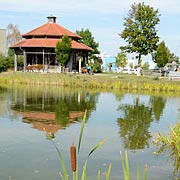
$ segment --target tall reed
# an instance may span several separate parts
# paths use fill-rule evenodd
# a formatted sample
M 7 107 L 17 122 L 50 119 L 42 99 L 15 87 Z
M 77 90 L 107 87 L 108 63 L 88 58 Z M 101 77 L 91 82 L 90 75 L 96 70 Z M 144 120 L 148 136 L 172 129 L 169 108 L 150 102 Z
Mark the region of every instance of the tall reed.
M 76 147 L 73 143 L 70 147 L 71 164 L 73 180 L 78 180 L 78 160 L 76 158 Z M 62 173 L 60 173 L 60 176 L 62 180 L 68 180 L 68 174 L 67 169 L 64 162 L 63 157 L 60 151 L 60 150 L 54 142 L 51 136 L 51 134 L 47 134 L 48 138 L 52 141 L 54 146 L 57 151 L 61 166 L 62 166 Z M 79 133 L 78 148 L 78 153 L 79 155 L 82 140 L 86 119 L 87 109 L 84 114 L 83 119 L 81 124 L 80 135 Z M 106 140 L 104 139 L 103 139 L 92 148 L 92 149 L 89 153 L 87 157 L 88 158 L 89 158 L 91 154 L 97 150 L 98 148 L 104 144 Z M 87 168 L 87 164 L 88 160 L 86 160 L 84 164 L 82 173 L 81 180 L 86 180 L 87 178 L 87 173 L 86 175 Z M 109 180 L 110 172 L 108 172 L 107 179 L 108 180 Z
M 123 156 L 122 152 L 120 150 L 120 158 L 122 163 L 122 167 L 124 176 L 124 180 L 131 180 L 130 171 L 129 162 L 128 153 L 129 152 L 125 151 L 125 155 Z M 143 179 L 146 180 L 147 178 L 147 164 L 144 168 L 144 172 Z M 142 179 L 140 177 L 140 171 L 138 166 L 137 171 L 137 180 L 138 180 Z M 125 156 L 125 159 L 122 158 Z
M 73 144 L 70 147 L 71 164 L 72 174 L 73 180 L 78 180 L 79 178 L 78 159 L 76 159 L 77 157 L 76 151 L 76 147 L 73 142 Z M 68 180 L 69 178 L 66 166 L 59 148 L 57 147 L 52 138 L 55 136 L 48 135 L 48 138 L 52 140 L 54 146 L 58 154 L 59 160 L 62 167 L 62 173 L 60 173 L 60 178 L 63 180 Z M 92 148 L 87 156 L 87 159 L 84 164 L 81 176 L 81 180 L 86 180 L 88 179 L 87 174 L 87 169 L 88 159 L 91 155 L 93 153 L 105 143 L 106 139 L 103 139 Z M 128 155 L 127 151 L 125 151 L 125 159 L 124 161 L 122 153 L 120 150 L 120 158 L 121 160 L 124 177 L 124 180 L 129 180 L 131 179 L 130 175 L 130 171 Z M 79 135 L 78 146 L 78 156 L 80 151 L 81 145 L 86 119 L 87 109 L 84 114 Z M 106 180 L 110 180 L 111 171 L 112 167 L 112 165 L 110 162 L 105 178 Z M 147 167 L 145 167 L 144 170 L 144 175 L 143 179 L 146 180 L 147 176 Z M 140 173 L 138 168 L 137 171 L 137 180 L 140 180 Z M 99 170 L 98 172 L 97 179 L 100 180 L 101 178 L 101 174 Z

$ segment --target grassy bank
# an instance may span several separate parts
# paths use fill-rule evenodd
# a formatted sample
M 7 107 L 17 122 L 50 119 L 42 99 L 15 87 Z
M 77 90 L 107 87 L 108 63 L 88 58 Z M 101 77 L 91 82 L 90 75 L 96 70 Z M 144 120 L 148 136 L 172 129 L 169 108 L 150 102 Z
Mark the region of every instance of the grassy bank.
M 86 88 L 96 88 L 110 90 L 114 89 L 139 90 L 159 91 L 168 92 L 170 91 L 175 92 L 180 92 L 180 80 L 168 80 L 168 78 L 155 77 L 151 76 L 140 76 L 124 74 L 112 73 L 105 73 L 92 75 L 82 74 L 75 74 L 69 73 L 65 74 L 55 73 L 41 73 L 25 72 L 27 73 L 21 72 L 8 72 L 4 73 L 0 73 L 0 84 L 5 85 L 3 84 L 10 85 L 25 84 L 40 85 L 63 86 L 77 87 Z
M 159 133 L 156 139 L 155 141 L 154 139 L 154 143 L 157 147 L 157 153 L 163 153 L 167 151 L 171 152 L 170 153 L 170 157 L 169 158 L 174 160 L 174 168 L 173 173 L 175 174 L 180 173 L 180 137 L 180 121 L 178 121 L 176 125 L 173 128 L 171 125 L 170 129 L 171 130 L 164 135 L 163 135 Z

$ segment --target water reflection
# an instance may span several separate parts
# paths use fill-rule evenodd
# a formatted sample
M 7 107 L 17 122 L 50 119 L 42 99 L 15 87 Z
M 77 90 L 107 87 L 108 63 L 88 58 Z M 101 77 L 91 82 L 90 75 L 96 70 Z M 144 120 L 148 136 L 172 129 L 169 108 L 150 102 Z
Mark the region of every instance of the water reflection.
M 158 179 L 168 179 L 171 173 L 173 164 L 166 162 L 166 156 L 162 155 L 158 159 L 152 152 L 153 147 L 151 143 L 152 138 L 159 130 L 162 132 L 167 131 L 170 123 L 175 124 L 178 118 L 177 112 L 180 105 L 179 97 L 166 96 L 159 94 L 155 94 L 151 95 L 134 93 L 128 93 L 120 91 L 116 93 L 109 93 L 83 89 L 71 89 L 67 88 L 39 86 L 40 87 L 27 86 L 8 89 L 0 89 L 0 98 L 2 111 L 0 111 L 1 119 L 1 129 L 2 135 L 0 139 L 2 147 L 0 149 L 1 152 L 9 152 L 9 154 L 5 154 L 0 153 L 2 162 L 0 168 L 4 175 L 0 175 L 0 179 L 4 179 L 9 173 L 9 171 L 13 172 L 15 166 L 21 159 L 24 164 L 32 165 L 32 172 L 35 164 L 45 169 L 41 175 L 43 179 L 47 179 L 47 171 L 46 166 L 41 165 L 44 159 L 40 159 L 38 164 L 36 159 L 41 158 L 41 155 L 52 157 L 52 149 L 49 149 L 48 141 L 44 141 L 44 134 L 41 130 L 56 136 L 55 140 L 59 140 L 63 141 L 63 153 L 68 153 L 64 155 L 69 158 L 69 146 L 72 142 L 72 137 L 77 136 L 80 128 L 80 122 L 73 127 L 74 123 L 81 121 L 86 108 L 88 111 L 84 147 L 84 151 L 89 151 L 90 145 L 95 144 L 102 138 L 106 137 L 108 139 L 104 146 L 96 152 L 98 158 L 89 163 L 88 169 L 94 173 L 94 165 L 98 163 L 98 169 L 102 164 L 112 162 L 113 166 L 112 179 L 118 179 L 120 166 L 119 157 L 119 150 L 133 150 L 133 153 L 129 153 L 130 161 L 133 167 L 137 166 L 132 163 L 140 161 L 141 165 L 148 163 L 148 179 L 155 179 L 160 173 L 161 177 Z M 59 171 L 51 167 L 60 167 L 54 162 L 58 161 L 56 152 L 52 161 L 45 161 L 50 164 L 50 172 L 54 173 L 50 179 L 58 179 L 53 175 Z M 8 161 L 10 165 L 13 160 L 7 158 L 10 153 L 14 159 L 14 166 L 8 169 L 2 165 Z M 27 152 L 27 148 L 29 152 L 35 152 L 30 157 L 28 154 L 28 160 L 21 158 L 23 153 Z M 22 177 L 21 170 L 22 166 L 19 166 L 19 170 L 17 174 Z M 29 179 L 38 179 L 33 177 L 33 175 L 29 175 Z M 29 170 L 29 166 L 27 171 L 24 171 L 24 178 Z M 30 124 L 35 129 L 29 128 Z M 8 147 L 10 142 L 12 149 Z M 132 173 L 137 171 L 135 167 Z M 166 166 L 161 167 L 165 162 Z M 108 168 L 103 166 L 105 171 Z M 6 118 L 2 119 L 6 114 Z M 14 141 L 11 142 L 12 137 Z M 22 179 L 17 177 L 15 179 Z M 13 123 L 9 122 L 10 119 Z
M 163 113 L 163 111 L 165 107 L 166 102 L 166 98 L 160 96 L 156 97 L 158 96 L 151 96 L 150 99 L 150 105 L 152 106 L 152 110 L 154 117 L 155 115 L 155 120 L 158 121 L 160 120 L 160 117 Z
M 6 88 L 0 87 L 0 115 L 2 116 L 6 116 L 8 113 L 9 111 L 8 108 L 9 110 L 8 105 L 8 98 L 6 94 L 7 90 Z
M 123 141 L 124 147 L 127 149 L 133 150 L 140 149 L 148 148 L 149 146 L 149 142 L 151 138 L 152 137 L 150 132 L 149 131 L 150 125 L 153 120 L 159 121 L 160 117 L 161 116 L 166 103 L 166 99 L 162 97 L 151 96 L 147 105 L 140 101 L 140 96 L 139 98 L 138 94 L 134 100 L 133 104 L 123 104 L 118 107 L 118 110 L 122 112 L 123 113 L 122 117 L 117 118 L 117 122 L 120 127 L 120 129 L 119 134 Z
M 23 122 L 32 124 L 32 127 L 37 129 L 41 131 L 44 131 L 48 133 L 55 134 L 59 129 L 63 129 L 70 125 L 70 124 L 81 120 L 83 116 L 86 109 L 88 110 L 87 119 L 90 114 L 90 112 L 96 108 L 96 101 L 97 93 L 90 92 L 86 91 L 80 91 L 72 89 L 58 89 L 54 92 L 51 91 L 51 89 L 43 89 L 43 91 L 32 88 L 23 88 L 25 89 L 20 89 L 13 91 L 13 102 L 11 108 L 16 115 L 21 115 L 23 118 Z

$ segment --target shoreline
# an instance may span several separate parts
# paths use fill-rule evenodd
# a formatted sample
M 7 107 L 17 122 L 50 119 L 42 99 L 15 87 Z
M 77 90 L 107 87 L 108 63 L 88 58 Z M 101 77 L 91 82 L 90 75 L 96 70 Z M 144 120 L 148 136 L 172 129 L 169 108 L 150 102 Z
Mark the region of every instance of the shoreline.
M 169 80 L 168 77 L 146 76 L 139 76 L 126 74 L 114 73 L 105 73 L 90 75 L 86 74 L 72 73 L 48 73 L 28 72 L 5 72 L 0 74 L 0 85 L 10 85 L 8 86 L 17 85 L 42 85 L 57 86 L 61 86 L 77 88 L 87 88 L 105 90 L 146 90 L 150 91 L 171 92 L 180 92 L 180 80 L 178 79 Z

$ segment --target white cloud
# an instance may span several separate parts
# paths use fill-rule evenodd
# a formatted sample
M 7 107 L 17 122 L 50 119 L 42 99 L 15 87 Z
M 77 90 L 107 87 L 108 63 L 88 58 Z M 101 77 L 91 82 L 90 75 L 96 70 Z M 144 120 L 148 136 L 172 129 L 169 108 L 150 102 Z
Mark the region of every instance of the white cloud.
M 92 12 L 99 13 L 122 13 L 127 12 L 130 8 L 131 4 L 134 3 L 134 0 L 124 0 L 126 1 L 114 0 L 111 1 L 107 0 L 92 0 L 88 1 L 84 0 L 77 0 L 79 1 L 72 0 L 66 1 L 68 0 L 38 0 L 40 1 L 34 0 L 16 0 L 10 1 L 4 0 L 0 0 L 0 10 L 14 11 L 21 12 L 30 12 L 30 13 L 39 11 L 44 12 L 49 11 L 53 12 L 70 13 L 76 14 L 79 13 L 94 13 Z M 178 0 L 158 0 L 160 1 L 154 0 L 144 0 L 145 4 L 148 4 L 160 10 L 160 11 L 172 13 L 179 13 L 180 11 L 180 1 Z M 136 3 L 142 2 L 142 0 L 137 0 Z
M 1 24 L 0 25 L 6 27 L 8 23 L 18 24 L 20 28 L 22 28 L 24 32 L 28 31 L 44 23 L 47 20 L 43 17 L 52 14 L 58 16 L 58 22 L 67 28 L 72 31 L 81 28 L 88 28 L 92 31 L 96 41 L 98 41 L 102 50 L 108 51 L 117 54 L 118 49 L 122 41 L 117 34 L 121 32 L 123 28 L 123 17 L 126 16 L 129 10 L 132 3 L 137 2 L 135 3 L 144 2 L 141 0 L 91 0 L 90 1 L 82 0 L 75 1 L 75 0 L 15 0 L 10 1 L 4 0 L 0 0 L 0 20 Z M 179 21 L 174 19 L 180 19 L 180 0 L 144 0 L 145 4 L 154 7 L 154 9 L 159 9 L 160 14 L 162 14 L 161 19 L 163 20 L 160 27 L 161 37 L 167 44 L 174 51 L 177 45 L 180 44 L 180 40 L 179 35 L 175 37 L 175 29 Z M 168 22 L 172 21 L 171 26 L 171 30 Z M 175 14 L 175 17 L 170 15 Z M 176 32 L 177 35 L 180 32 Z M 64 17 L 61 19 L 62 15 Z M 165 36 L 162 34 L 167 34 Z

